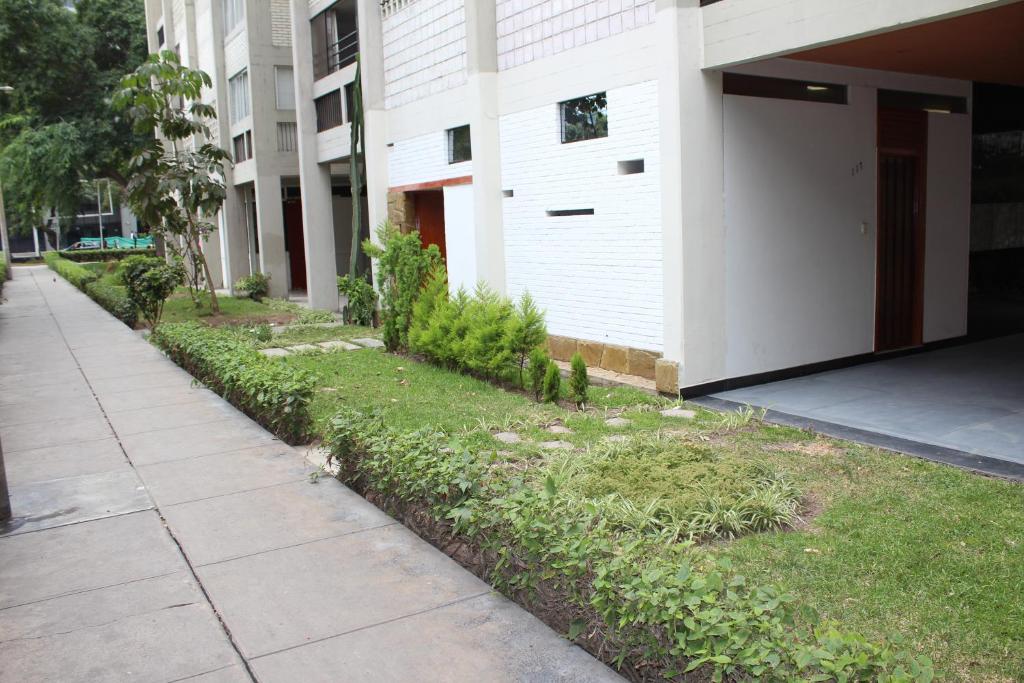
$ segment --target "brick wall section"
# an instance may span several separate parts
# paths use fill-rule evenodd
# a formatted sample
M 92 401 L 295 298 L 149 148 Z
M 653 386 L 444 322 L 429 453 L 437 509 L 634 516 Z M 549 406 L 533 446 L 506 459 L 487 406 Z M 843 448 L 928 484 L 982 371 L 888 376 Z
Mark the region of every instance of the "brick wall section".
M 499 70 L 503 70 L 517 66 L 650 23 L 655 21 L 655 0 L 497 0 L 497 45 Z
M 662 351 L 662 235 L 660 212 L 657 82 L 647 82 L 608 91 L 609 137 L 561 145 L 557 103 L 505 116 L 500 120 L 503 188 L 515 194 L 502 200 L 508 293 L 515 296 L 528 289 L 545 311 L 550 334 L 645 350 Z M 645 159 L 645 173 L 619 176 L 617 161 Z M 547 217 L 546 210 L 594 208 L 594 216 Z
M 389 166 L 389 186 L 394 187 L 442 180 L 472 175 L 472 161 L 448 164 L 448 155 L 447 132 L 442 130 L 395 143 L 389 150 L 388 160 Z
M 292 43 L 291 38 L 291 16 L 289 0 L 271 0 L 271 32 L 272 44 L 276 47 L 291 47 Z
M 466 35 L 464 0 L 416 0 L 396 11 L 386 13 L 383 19 L 383 46 L 385 93 L 385 107 L 393 108 L 466 83 Z

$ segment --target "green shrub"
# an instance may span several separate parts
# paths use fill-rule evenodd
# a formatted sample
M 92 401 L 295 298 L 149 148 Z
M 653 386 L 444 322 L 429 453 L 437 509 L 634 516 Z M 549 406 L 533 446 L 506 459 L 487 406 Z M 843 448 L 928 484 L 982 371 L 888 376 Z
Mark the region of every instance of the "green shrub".
M 156 329 L 161 318 L 165 302 L 185 278 L 184 268 L 178 264 L 170 264 L 162 259 L 154 257 L 134 256 L 124 259 L 118 266 L 117 273 L 125 285 L 128 298 L 152 329 Z
M 68 260 L 61 257 L 60 253 L 54 251 L 44 252 L 44 259 L 48 266 L 66 280 L 79 289 L 84 291 L 87 284 L 96 280 L 99 276 L 92 271 L 77 263 Z
M 155 330 L 151 339 L 177 363 L 202 382 L 289 443 L 300 443 L 307 435 L 310 424 L 309 403 L 315 390 L 312 377 L 262 355 L 251 345 L 229 330 L 213 328 L 194 322 L 181 323 L 166 323 Z
M 351 325 L 372 326 L 374 314 L 376 307 L 377 295 L 371 283 L 364 278 L 352 276 L 337 277 L 339 293 L 347 296 L 347 303 L 342 313 L 344 322 Z
M 578 409 L 583 410 L 588 399 L 589 378 L 587 372 L 587 367 L 580 352 L 575 352 L 571 359 L 571 368 L 569 380 L 569 390 L 570 396 L 576 405 Z
M 109 312 L 131 328 L 135 327 L 138 315 L 136 307 L 129 297 L 124 287 L 103 279 L 86 283 L 85 288 L 86 294 Z
M 533 392 L 535 400 L 540 401 L 544 387 L 544 380 L 547 369 L 551 362 L 550 358 L 546 351 L 541 347 L 537 347 L 530 352 L 528 365 L 529 375 L 529 387 Z
M 544 375 L 543 386 L 543 397 L 545 402 L 550 402 L 557 403 L 560 397 L 561 381 L 561 376 L 559 368 L 554 361 L 549 361 Z
M 155 248 L 145 248 L 143 249 L 98 249 L 68 250 L 59 252 L 60 256 L 70 261 L 77 262 L 119 261 L 134 256 L 140 255 L 152 257 L 156 255 Z
M 442 366 L 467 371 L 488 379 L 508 379 L 523 385 L 523 369 L 530 351 L 540 345 L 546 337 L 542 314 L 526 293 L 515 306 L 509 299 L 498 294 L 484 283 L 480 283 L 471 297 L 461 290 L 449 298 L 447 281 L 443 267 L 438 267 L 430 276 L 413 308 L 412 320 L 409 331 L 409 349 Z
M 627 664 L 644 680 L 683 679 L 684 673 L 700 669 L 696 680 L 746 680 L 931 681 L 934 676 L 930 660 L 904 652 L 896 642 L 871 643 L 858 634 L 841 632 L 822 623 L 811 609 L 797 607 L 793 597 L 769 585 L 753 585 L 734 571 L 727 558 L 714 562 L 697 545 L 658 534 L 640 534 L 609 523 L 606 500 L 582 499 L 565 492 L 558 470 L 541 469 L 525 481 L 522 474 L 506 480 L 458 441 L 427 429 L 403 434 L 385 426 L 380 418 L 349 411 L 335 416 L 324 443 L 340 466 L 341 478 L 391 511 L 416 524 L 416 528 L 470 546 L 463 558 L 488 575 L 494 587 L 551 615 L 571 617 L 570 639 L 586 633 L 588 647 L 618 665 Z
M 439 249 L 434 244 L 422 249 L 419 233 L 415 231 L 403 234 L 389 223 L 384 223 L 376 230 L 381 247 L 366 239 L 363 244 L 364 253 L 376 260 L 380 279 L 382 335 L 386 348 L 391 351 L 408 349 L 408 334 L 412 319 L 412 309 L 428 277 L 442 261 Z
M 6 255 L 0 252 L 0 293 L 2 293 L 2 289 L 4 284 L 9 276 L 9 266 L 6 259 Z
M 243 296 L 259 302 L 268 296 L 270 285 L 270 276 L 259 272 L 255 272 L 247 276 L 242 277 L 235 282 L 235 290 Z

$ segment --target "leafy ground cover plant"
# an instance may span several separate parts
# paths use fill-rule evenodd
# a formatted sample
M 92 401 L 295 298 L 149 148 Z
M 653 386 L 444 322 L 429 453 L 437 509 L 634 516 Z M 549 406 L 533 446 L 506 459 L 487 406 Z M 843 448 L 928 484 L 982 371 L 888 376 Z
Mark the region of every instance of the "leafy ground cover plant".
M 156 256 L 155 248 L 147 248 L 145 249 L 94 249 L 72 250 L 62 251 L 59 253 L 60 257 L 70 261 L 81 262 L 118 261 L 133 256 L 141 255 L 144 256 Z
M 600 499 L 579 498 L 563 491 L 564 471 L 550 467 L 509 475 L 473 454 L 463 443 L 429 428 L 404 433 L 387 427 L 379 415 L 344 410 L 335 417 L 326 441 L 339 464 L 342 478 L 382 506 L 423 527 L 424 515 L 433 522 L 429 532 L 439 540 L 473 545 L 470 564 L 502 591 L 534 607 L 570 635 L 641 680 L 677 679 L 698 668 L 710 679 L 930 681 L 934 673 L 929 659 L 913 656 L 894 642 L 875 643 L 820 622 L 812 611 L 798 609 L 793 597 L 770 585 L 752 585 L 725 560 L 716 561 L 687 541 L 659 531 L 641 532 L 618 523 Z
M 235 289 L 244 296 L 249 298 L 258 303 L 268 296 L 270 284 L 270 276 L 257 272 L 240 278 L 235 284 Z
M 353 276 L 340 276 L 337 280 L 339 293 L 347 297 L 347 302 L 342 313 L 344 322 L 351 325 L 372 326 L 377 300 L 377 295 L 371 283 L 363 277 Z
M 233 332 L 189 322 L 185 323 L 165 323 L 156 329 L 151 339 L 177 363 L 205 384 L 289 443 L 299 443 L 308 435 L 310 424 L 309 403 L 314 391 L 312 377 L 306 373 L 276 362 L 262 355 Z

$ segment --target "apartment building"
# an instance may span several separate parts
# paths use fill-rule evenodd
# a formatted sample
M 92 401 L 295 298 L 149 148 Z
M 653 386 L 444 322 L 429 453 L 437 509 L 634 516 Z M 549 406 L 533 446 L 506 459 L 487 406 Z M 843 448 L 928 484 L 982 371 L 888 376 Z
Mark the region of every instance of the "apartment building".
M 226 283 L 246 266 L 271 272 L 278 293 L 306 288 L 311 306 L 337 308 L 336 276 L 347 268 L 352 196 L 348 191 L 349 124 L 355 51 L 360 53 L 366 140 L 367 227 L 388 219 L 442 248 L 453 288 L 483 281 L 513 297 L 528 290 L 545 310 L 556 357 L 580 350 L 590 365 L 656 378 L 661 390 L 694 393 L 848 359 L 957 338 L 966 333 L 971 202 L 972 83 L 1024 84 L 1020 32 L 1024 25 L 1024 2 L 1001 0 L 710 0 L 250 0 L 148 0 L 151 45 L 163 41 L 215 69 L 223 145 L 251 144 L 230 174 L 237 195 L 225 210 L 219 243 Z M 248 73 L 249 109 L 240 117 L 232 93 L 239 74 Z M 294 149 L 280 142 L 281 125 L 295 122 Z M 290 68 L 294 86 L 282 103 L 282 71 Z M 166 28 L 171 15 L 174 27 L 196 24 L 190 35 Z M 237 12 L 241 28 L 226 26 Z

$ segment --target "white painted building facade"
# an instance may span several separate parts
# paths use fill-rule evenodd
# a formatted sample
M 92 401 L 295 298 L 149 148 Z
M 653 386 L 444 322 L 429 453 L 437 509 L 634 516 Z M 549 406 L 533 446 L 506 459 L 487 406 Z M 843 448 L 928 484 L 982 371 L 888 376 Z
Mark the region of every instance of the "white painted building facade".
M 528 290 L 545 310 L 550 333 L 592 353 L 595 346 L 637 355 L 636 371 L 651 374 L 656 355 L 661 389 L 691 392 L 753 376 L 891 349 L 883 333 L 895 299 L 906 299 L 895 335 L 912 346 L 965 334 L 970 207 L 971 81 L 989 74 L 956 68 L 936 57 L 890 56 L 873 41 L 913 33 L 920 51 L 920 30 L 991 16 L 995 26 L 1016 3 L 1005 0 L 863 0 L 452 0 L 355 0 L 366 130 L 367 228 L 389 219 L 443 246 L 452 287 L 472 287 L 480 280 L 513 297 Z M 289 0 L 298 154 L 309 300 L 316 307 L 334 308 L 346 207 L 331 189 L 347 181 L 349 106 L 343 93 L 355 75 L 354 64 L 314 74 L 317 18 L 343 4 L 324 0 Z M 892 237 L 879 238 L 880 219 L 892 222 L 891 197 L 883 200 L 880 138 L 881 109 L 916 111 L 926 142 L 913 153 L 922 194 L 913 196 L 914 254 L 906 292 L 894 290 L 879 261 Z M 564 143 L 561 102 L 601 94 L 608 134 Z M 343 124 L 323 130 L 315 103 L 340 91 Z M 467 125 L 471 159 L 452 150 Z M 250 16 L 256 6 L 282 0 L 248 0 Z

